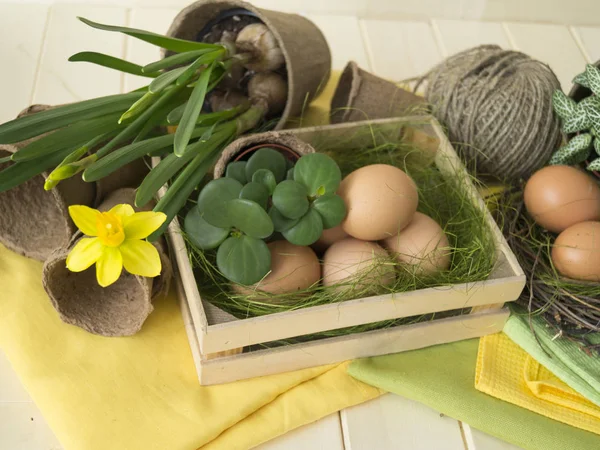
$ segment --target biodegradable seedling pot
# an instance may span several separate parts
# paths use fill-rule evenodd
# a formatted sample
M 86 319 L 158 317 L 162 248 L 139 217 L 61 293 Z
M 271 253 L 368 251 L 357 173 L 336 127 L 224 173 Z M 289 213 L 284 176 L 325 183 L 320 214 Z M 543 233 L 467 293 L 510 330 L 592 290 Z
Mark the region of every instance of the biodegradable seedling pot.
M 92 206 L 100 204 L 107 194 L 119 188 L 138 186 L 149 170 L 144 160 L 136 160 L 95 183 L 86 183 L 78 175 L 63 181 L 49 191 L 44 191 L 44 182 L 50 171 L 45 172 L 10 190 L 0 194 L 0 242 L 11 250 L 28 257 L 42 261 L 46 260 L 55 249 L 67 246 L 76 229 L 68 214 L 68 207 L 72 205 L 83 205 Z M 0 158 L 8 156 L 43 135 L 12 145 L 0 145 Z M 53 108 L 48 105 L 32 105 L 21 112 L 18 117 L 40 112 Z M 0 170 L 8 167 L 11 163 L 0 164 Z
M 82 272 L 76 273 L 69 271 L 66 267 L 66 259 L 70 251 L 82 236 L 78 234 L 73 236 L 69 245 L 56 250 L 46 262 L 43 269 L 42 279 L 43 285 L 62 321 L 82 328 L 91 333 L 111 337 L 132 335 L 138 332 L 153 309 L 152 300 L 167 292 L 172 274 L 172 267 L 162 240 L 156 243 L 161 258 L 162 266 L 161 275 L 153 279 L 129 274 L 124 270 L 120 278 L 113 284 L 105 288 L 98 285 L 94 266 Z M 135 194 L 134 189 L 126 188 L 112 192 L 98 209 L 105 212 L 117 204 L 126 203 L 133 205 Z
M 424 107 L 425 99 L 399 87 L 395 84 L 359 68 L 355 62 L 351 61 L 346 66 L 342 73 L 337 87 L 331 102 L 331 115 L 330 120 L 332 124 L 394 117 L 405 115 L 409 112 L 414 115 L 418 106 Z
M 274 131 L 265 133 L 246 136 L 236 140 L 226 147 L 217 162 L 214 169 L 214 178 L 217 179 L 224 175 L 227 165 L 231 161 L 242 159 L 262 147 L 269 147 L 280 151 L 289 159 L 296 160 L 303 155 L 315 152 L 314 148 L 305 142 L 288 133 Z M 294 157 L 290 156 L 293 154 L 297 155 Z
M 168 36 L 189 40 L 196 40 L 205 27 L 221 14 L 229 10 L 241 9 L 248 11 L 257 17 L 272 31 L 284 55 L 288 87 L 287 103 L 275 128 L 280 130 L 289 118 L 300 114 L 305 104 L 320 92 L 329 78 L 331 67 L 331 54 L 327 43 L 322 33 L 311 21 L 299 15 L 279 12 L 258 8 L 246 2 L 233 0 L 220 1 L 216 0 L 202 0 L 189 5 L 177 15 L 168 31 Z
M 266 143 L 253 146 L 243 151 L 237 155 L 234 159 L 236 161 L 241 161 L 249 159 L 252 154 L 258 150 L 262 148 L 271 148 L 276 150 L 289 160 L 295 163 L 300 157 L 298 153 L 288 147 L 277 144 L 273 144 Z

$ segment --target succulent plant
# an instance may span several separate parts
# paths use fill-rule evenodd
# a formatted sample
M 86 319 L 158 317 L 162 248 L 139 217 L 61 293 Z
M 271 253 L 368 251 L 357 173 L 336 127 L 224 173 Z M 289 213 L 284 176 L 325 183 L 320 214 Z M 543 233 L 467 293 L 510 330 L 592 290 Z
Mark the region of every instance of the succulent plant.
M 345 218 L 346 208 L 342 199 L 335 194 L 341 181 L 341 172 L 336 163 L 327 155 L 316 153 L 302 156 L 294 166 L 276 150 L 267 147 L 259 149 L 246 161 L 235 161 L 228 164 L 225 177 L 208 182 L 200 193 L 197 204 L 186 214 L 184 228 L 189 240 L 200 249 L 206 250 L 218 248 L 216 258 L 217 266 L 226 278 L 237 283 L 248 285 L 256 283 L 270 271 L 270 253 L 264 240 L 274 236 L 275 231 L 281 233 L 286 240 L 297 245 L 310 245 L 318 240 L 324 229 L 336 226 Z
M 600 170 L 600 120 L 600 70 L 593 65 L 588 64 L 585 71 L 574 78 L 573 82 L 590 89 L 592 94 L 577 103 L 558 89 L 553 95 L 553 106 L 556 113 L 562 120 L 562 131 L 566 134 L 578 133 L 555 152 L 551 159 L 549 164 L 565 164 L 569 165 L 578 164 L 588 160 L 588 170 L 595 171 Z

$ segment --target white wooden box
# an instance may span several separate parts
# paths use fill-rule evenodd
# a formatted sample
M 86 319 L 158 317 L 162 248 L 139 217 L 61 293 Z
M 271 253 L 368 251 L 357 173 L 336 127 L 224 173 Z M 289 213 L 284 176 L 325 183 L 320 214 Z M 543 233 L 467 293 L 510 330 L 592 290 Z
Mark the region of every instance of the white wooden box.
M 398 140 L 408 134 L 435 158 L 435 163 L 442 174 L 449 177 L 460 175 L 465 179 L 464 188 L 478 208 L 483 210 L 496 242 L 496 263 L 490 277 L 484 281 L 369 297 L 245 319 L 222 321 L 215 317 L 215 307 L 201 299 L 177 220 L 172 222 L 168 232 L 179 298 L 201 385 L 216 384 L 332 363 L 358 358 L 399 352 L 496 333 L 502 329 L 509 313 L 503 305 L 518 298 L 525 284 L 524 274 L 477 191 L 466 175 L 465 169 L 437 122 L 431 117 L 406 117 L 291 130 L 286 131 L 315 146 L 318 152 L 318 142 L 325 134 L 331 138 L 347 136 L 361 127 L 371 127 L 391 140 Z M 471 307 L 470 313 L 408 325 L 401 325 L 388 328 L 233 354 L 232 350 L 314 333 L 382 321 Z M 351 144 L 362 145 L 354 137 Z

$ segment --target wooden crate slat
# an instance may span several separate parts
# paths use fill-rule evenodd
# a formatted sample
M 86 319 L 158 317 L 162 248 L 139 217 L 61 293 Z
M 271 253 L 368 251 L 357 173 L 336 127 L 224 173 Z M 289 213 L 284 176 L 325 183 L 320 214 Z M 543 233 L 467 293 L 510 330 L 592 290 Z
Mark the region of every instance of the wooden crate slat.
M 41 61 L 39 78 L 33 100 L 34 103 L 49 104 L 57 104 L 78 101 L 99 96 L 112 95 L 121 91 L 123 74 L 117 71 L 82 62 L 69 62 L 68 58 L 75 53 L 83 51 L 94 51 L 108 54 L 122 58 L 124 53 L 124 35 L 93 29 L 77 20 L 76 16 L 81 16 L 99 22 L 117 25 L 126 25 L 126 8 L 103 6 L 105 7 L 77 4 L 69 5 L 60 4 L 52 6 L 45 41 L 45 48 Z
M 422 450 L 442 449 L 447 450 L 465 450 L 458 421 L 440 413 L 421 403 L 394 394 L 389 393 L 371 401 L 345 409 L 341 413 L 345 450 L 390 450 L 399 449 Z
M 477 337 L 501 331 L 509 314 L 508 308 L 501 310 L 464 315 L 375 331 L 353 334 L 332 338 L 268 349 L 208 360 L 203 359 L 200 368 L 200 382 L 204 385 L 232 382 L 241 379 L 267 375 L 364 357 L 394 353 Z
M 0 123 L 13 119 L 22 110 L 30 105 L 43 42 L 49 10 L 48 6 L 23 4 L 0 4 L 0 40 L 2 44 L 0 48 L 0 59 L 7 64 L 3 67 L 1 77 L 3 89 L 0 104 Z

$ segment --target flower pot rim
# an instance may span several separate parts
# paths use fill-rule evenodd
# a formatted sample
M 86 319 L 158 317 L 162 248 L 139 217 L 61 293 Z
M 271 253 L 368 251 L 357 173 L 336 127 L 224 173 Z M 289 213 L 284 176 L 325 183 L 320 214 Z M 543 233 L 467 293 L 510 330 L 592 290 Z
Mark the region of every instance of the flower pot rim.
M 297 161 L 300 157 L 298 153 L 291 148 L 280 144 L 275 144 L 264 143 L 260 144 L 257 144 L 243 150 L 237 154 L 233 161 L 240 161 L 243 157 L 252 152 L 258 150 L 262 148 L 274 148 L 277 150 L 289 159 L 293 161 Z

